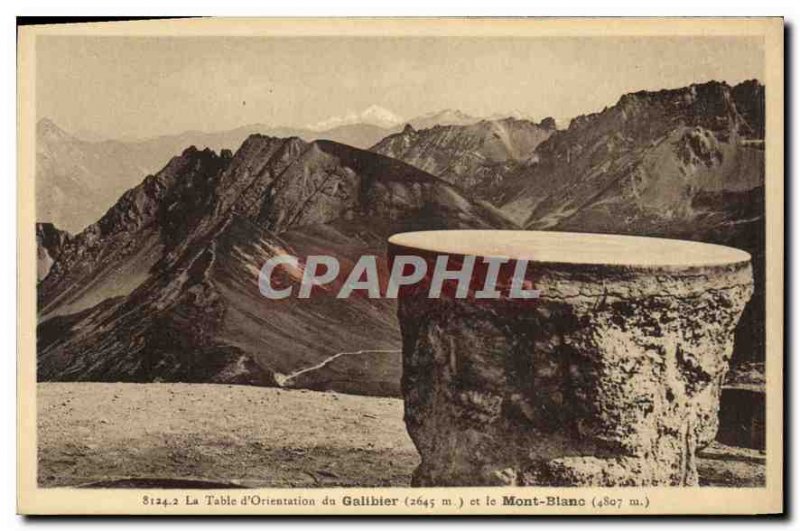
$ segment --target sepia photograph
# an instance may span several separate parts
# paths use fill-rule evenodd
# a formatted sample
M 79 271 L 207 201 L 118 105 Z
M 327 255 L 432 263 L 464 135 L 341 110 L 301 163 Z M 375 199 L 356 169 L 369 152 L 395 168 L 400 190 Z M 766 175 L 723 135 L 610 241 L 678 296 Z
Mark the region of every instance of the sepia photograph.
M 779 18 L 745 19 L 307 19 L 208 19 L 29 25 L 19 27 L 19 298 L 20 508 L 30 513 L 248 514 L 520 514 L 574 512 L 619 514 L 781 512 L 783 477 L 783 21 Z

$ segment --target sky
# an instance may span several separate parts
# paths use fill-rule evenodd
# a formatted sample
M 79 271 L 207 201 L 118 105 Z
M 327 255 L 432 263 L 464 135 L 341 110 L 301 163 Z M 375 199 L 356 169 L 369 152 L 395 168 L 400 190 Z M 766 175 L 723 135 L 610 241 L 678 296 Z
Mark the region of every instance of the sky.
M 258 122 L 271 126 L 303 126 L 379 104 L 406 119 L 450 107 L 479 117 L 516 110 L 536 119 L 552 116 L 562 123 L 580 114 L 599 111 L 615 103 L 624 93 L 679 87 L 715 79 L 733 84 L 749 79 L 763 80 L 763 50 L 760 39 L 747 37 L 597 37 L 589 38 L 399 37 L 130 37 L 38 36 L 36 48 L 37 64 L 36 101 L 38 118 L 48 117 L 67 131 L 104 138 L 143 138 L 189 130 L 218 131 Z

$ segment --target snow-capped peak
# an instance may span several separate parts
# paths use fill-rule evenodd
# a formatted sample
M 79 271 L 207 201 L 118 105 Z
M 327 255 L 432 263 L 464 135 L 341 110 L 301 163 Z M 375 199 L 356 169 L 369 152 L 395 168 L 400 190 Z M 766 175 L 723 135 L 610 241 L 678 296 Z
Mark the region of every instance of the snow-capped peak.
M 333 117 L 307 126 L 307 128 L 316 131 L 322 131 L 345 125 L 348 125 L 360 123 L 373 125 L 386 128 L 394 127 L 403 122 L 403 118 L 388 109 L 375 105 L 371 105 L 359 113 L 350 111 L 346 115 Z
M 372 105 L 361 113 L 360 117 L 364 123 L 373 123 L 376 125 L 384 125 L 389 127 L 397 125 L 403 121 L 403 118 L 389 110 L 376 105 Z

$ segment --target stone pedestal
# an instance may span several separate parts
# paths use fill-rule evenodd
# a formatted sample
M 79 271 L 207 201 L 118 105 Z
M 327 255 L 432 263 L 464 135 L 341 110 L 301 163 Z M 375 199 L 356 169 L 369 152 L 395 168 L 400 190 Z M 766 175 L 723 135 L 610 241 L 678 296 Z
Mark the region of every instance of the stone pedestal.
M 537 300 L 428 298 L 425 288 L 400 291 L 398 314 L 403 336 L 405 422 L 422 459 L 412 481 L 417 486 L 517 485 L 578 486 L 697 485 L 695 454 L 715 438 L 721 386 L 733 348 L 733 331 L 753 290 L 749 254 L 735 249 L 692 242 L 632 237 L 519 231 L 436 231 L 395 235 L 390 240 L 390 259 L 399 254 L 419 254 L 429 261 L 436 256 L 498 256 L 529 261 L 526 278 L 541 293 Z

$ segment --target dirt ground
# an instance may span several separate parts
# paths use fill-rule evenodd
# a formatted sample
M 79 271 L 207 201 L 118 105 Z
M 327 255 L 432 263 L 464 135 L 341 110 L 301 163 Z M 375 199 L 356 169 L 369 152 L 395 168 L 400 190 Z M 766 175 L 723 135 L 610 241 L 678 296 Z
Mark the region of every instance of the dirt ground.
M 402 400 L 365 397 L 333 393 L 241 386 L 190 384 L 44 383 L 38 384 L 39 482 L 42 486 L 68 486 L 131 478 L 161 478 L 232 483 L 244 486 L 379 486 L 408 485 L 419 457 L 403 426 Z
M 243 386 L 190 384 L 42 383 L 38 384 L 39 484 L 44 487 L 74 486 L 145 487 L 224 487 L 407 486 L 419 459 L 403 423 L 403 407 L 400 399 L 358 396 L 324 392 Z M 697 462 L 702 485 L 755 486 L 764 484 L 764 454 L 757 451 L 715 445 L 703 452 Z

